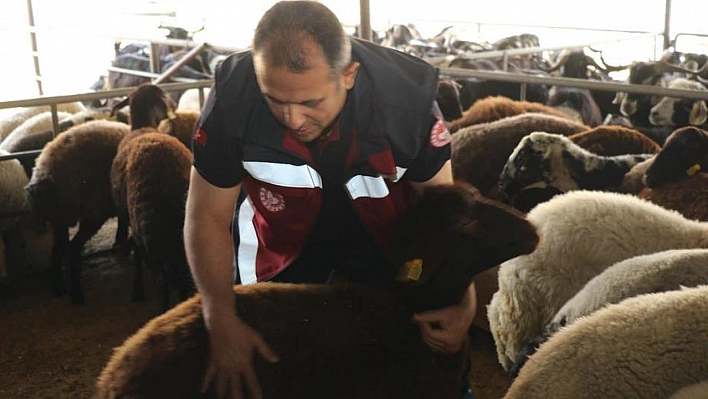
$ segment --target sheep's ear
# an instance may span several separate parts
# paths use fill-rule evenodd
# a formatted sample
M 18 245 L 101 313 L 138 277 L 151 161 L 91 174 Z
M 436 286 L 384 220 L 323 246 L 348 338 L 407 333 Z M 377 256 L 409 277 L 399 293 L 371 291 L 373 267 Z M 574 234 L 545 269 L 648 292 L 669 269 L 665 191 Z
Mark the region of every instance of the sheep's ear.
M 689 116 L 689 124 L 694 125 L 701 125 L 707 121 L 708 117 L 708 108 L 705 101 L 696 101 L 693 105 L 692 109 Z
M 476 235 L 484 249 L 483 259 L 486 267 L 490 267 L 517 256 L 533 252 L 538 244 L 539 238 L 535 228 L 525 217 L 522 213 L 504 204 L 481 197 L 478 197 L 475 211 L 477 223 L 475 225 Z

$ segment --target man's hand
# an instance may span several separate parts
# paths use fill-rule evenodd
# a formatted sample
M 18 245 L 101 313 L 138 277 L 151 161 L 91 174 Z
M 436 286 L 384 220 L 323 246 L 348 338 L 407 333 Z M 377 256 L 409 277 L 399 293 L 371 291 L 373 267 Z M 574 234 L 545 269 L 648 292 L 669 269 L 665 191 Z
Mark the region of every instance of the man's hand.
M 216 383 L 216 393 L 218 398 L 240 399 L 245 397 L 243 393 L 248 392 L 248 398 L 261 399 L 262 395 L 260 384 L 253 365 L 253 357 L 256 352 L 270 362 L 279 362 L 278 357 L 270 348 L 259 333 L 238 318 L 233 312 L 229 314 L 216 317 L 210 317 L 207 323 L 210 339 L 210 361 L 202 386 L 202 392 L 206 392 L 211 384 Z
M 418 323 L 423 334 L 423 340 L 433 351 L 449 354 L 457 353 L 462 347 L 467 337 L 468 331 L 477 311 L 477 304 L 475 287 L 472 283 L 468 288 L 460 304 L 437 310 L 414 314 L 413 321 Z

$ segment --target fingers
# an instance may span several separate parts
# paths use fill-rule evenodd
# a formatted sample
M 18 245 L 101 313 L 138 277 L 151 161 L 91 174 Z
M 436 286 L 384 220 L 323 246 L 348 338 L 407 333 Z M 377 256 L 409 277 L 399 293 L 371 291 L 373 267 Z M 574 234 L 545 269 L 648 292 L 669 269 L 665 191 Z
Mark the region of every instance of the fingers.
M 423 338 L 424 343 L 430 347 L 433 351 L 443 353 L 452 354 L 457 352 L 462 346 L 462 341 L 456 338 L 450 329 L 444 328 L 436 328 L 430 323 L 423 322 L 419 323 Z
M 244 377 L 246 386 L 250 394 L 249 398 L 254 399 L 262 399 L 262 392 L 259 381 L 255 373 L 252 368 L 251 370 L 244 373 Z
M 255 344 L 257 352 L 266 360 L 272 363 L 279 362 L 280 360 L 278 356 L 275 353 L 259 334 L 255 338 Z
M 202 393 L 206 393 L 216 373 L 216 370 L 213 364 L 210 362 L 206 373 L 205 374 L 202 384 L 201 391 Z

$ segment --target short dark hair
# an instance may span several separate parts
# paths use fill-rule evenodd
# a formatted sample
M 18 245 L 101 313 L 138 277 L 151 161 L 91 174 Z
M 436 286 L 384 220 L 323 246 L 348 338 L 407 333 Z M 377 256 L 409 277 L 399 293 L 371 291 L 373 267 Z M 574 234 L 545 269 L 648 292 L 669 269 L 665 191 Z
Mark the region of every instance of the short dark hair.
M 253 41 L 253 50 L 255 54 L 260 54 L 271 66 L 282 66 L 288 68 L 291 72 L 300 73 L 310 68 L 307 62 L 307 43 L 302 39 L 310 38 L 321 48 L 328 64 L 335 76 L 341 73 L 349 65 L 351 57 L 351 43 L 336 15 L 324 5 L 313 1 L 281 1 L 273 6 L 263 15 L 256 28 Z

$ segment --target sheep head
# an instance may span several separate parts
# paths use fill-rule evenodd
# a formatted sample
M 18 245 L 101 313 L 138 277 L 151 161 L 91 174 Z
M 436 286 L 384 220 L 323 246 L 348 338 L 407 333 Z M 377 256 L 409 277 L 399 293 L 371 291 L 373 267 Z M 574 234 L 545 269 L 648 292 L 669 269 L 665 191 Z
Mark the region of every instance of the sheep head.
M 696 125 L 702 125 L 708 118 L 708 108 L 705 101 L 700 99 L 685 99 L 670 97 L 663 97 L 658 103 L 651 108 L 649 120 L 652 124 L 657 126 Z M 668 88 L 701 91 L 708 91 L 708 90 L 702 83 L 682 78 L 677 78 L 668 82 Z
M 426 189 L 418 201 L 401 223 L 399 233 L 402 264 L 397 279 L 407 293 L 406 302 L 416 311 L 440 308 L 457 303 L 475 275 L 504 261 L 533 251 L 538 243 L 538 237 L 534 227 L 517 211 L 505 205 L 485 198 L 463 182 L 454 185 L 430 187 Z
M 578 189 L 578 185 L 569 174 L 568 168 L 563 167 L 563 157 L 569 152 L 575 150 L 583 151 L 568 139 L 560 135 L 543 132 L 533 132 L 522 139 L 509 157 L 500 175 L 499 182 L 500 193 L 512 201 L 523 191 L 533 189 L 542 189 L 547 192 L 550 187 L 553 194 Z
M 670 135 L 660 152 L 655 156 L 652 165 L 645 171 L 644 182 L 647 187 L 652 188 L 668 183 L 679 180 L 683 177 L 702 171 L 708 170 L 708 132 L 692 126 L 688 126 L 676 130 Z
M 130 108 L 131 127 L 133 130 L 146 127 L 156 128 L 162 120 L 170 117 L 173 113 L 175 107 L 173 102 L 169 97 L 160 87 L 150 84 L 143 84 L 131 92 L 128 97 Z

